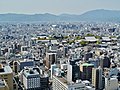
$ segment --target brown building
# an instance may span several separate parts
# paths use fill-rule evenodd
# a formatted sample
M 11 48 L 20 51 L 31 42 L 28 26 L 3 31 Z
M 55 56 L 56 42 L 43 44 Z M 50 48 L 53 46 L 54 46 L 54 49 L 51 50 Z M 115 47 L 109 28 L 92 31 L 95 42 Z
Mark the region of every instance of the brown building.
M 0 65 L 0 78 L 5 80 L 8 85 L 9 89 L 9 90 L 13 90 L 13 72 L 11 68 L 9 67 L 11 66 L 4 66 Z M 1 89 L 0 88 L 0 90 L 1 90 Z
M 47 53 L 46 56 L 46 64 L 47 68 L 50 68 L 52 64 L 54 64 L 56 61 L 56 53 Z
M 4 79 L 0 79 L 0 90 L 10 90 L 5 80 Z

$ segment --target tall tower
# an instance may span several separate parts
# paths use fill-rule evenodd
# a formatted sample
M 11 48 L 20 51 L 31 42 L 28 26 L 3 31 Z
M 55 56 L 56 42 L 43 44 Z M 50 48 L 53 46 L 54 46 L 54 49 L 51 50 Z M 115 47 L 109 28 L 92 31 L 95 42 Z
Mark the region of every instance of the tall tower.
M 73 82 L 71 81 L 75 82 L 77 82 L 75 81 L 80 79 L 80 70 L 79 66 L 78 66 L 75 64 L 68 64 L 68 66 L 67 79 L 69 82 Z
M 92 83 L 94 87 L 95 85 L 96 90 L 103 90 L 103 86 L 102 73 L 102 68 L 100 67 L 96 68 L 93 68 L 92 71 Z
M 83 80 L 90 80 L 91 82 L 92 74 L 92 69 L 94 66 L 94 64 L 85 63 L 81 64 L 80 65 L 81 78 Z

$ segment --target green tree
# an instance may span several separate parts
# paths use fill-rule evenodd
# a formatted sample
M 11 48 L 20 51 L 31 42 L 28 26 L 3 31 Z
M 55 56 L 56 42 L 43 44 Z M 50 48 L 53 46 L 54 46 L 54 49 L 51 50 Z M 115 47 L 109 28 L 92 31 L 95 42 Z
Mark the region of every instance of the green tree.
M 101 41 L 97 41 L 96 44 L 101 44 Z
M 95 36 L 92 34 L 88 34 L 85 36 Z
M 80 40 L 81 38 L 82 37 L 78 36 L 74 39 L 76 40 Z
M 99 36 L 95 36 L 96 39 L 101 39 L 101 37 Z
M 89 43 L 86 41 L 82 41 L 79 43 L 83 46 L 87 45 Z

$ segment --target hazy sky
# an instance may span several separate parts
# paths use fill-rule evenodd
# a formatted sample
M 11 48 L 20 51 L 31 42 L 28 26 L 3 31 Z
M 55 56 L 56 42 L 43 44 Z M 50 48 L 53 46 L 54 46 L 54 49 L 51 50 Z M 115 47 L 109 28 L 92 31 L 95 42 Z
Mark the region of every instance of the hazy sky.
M 119 10 L 120 10 L 120 0 L 0 0 L 0 13 L 19 13 L 32 14 L 37 13 L 37 14 L 41 13 L 45 13 L 60 14 L 64 13 L 75 14 L 80 14 L 90 10 L 101 9 Z

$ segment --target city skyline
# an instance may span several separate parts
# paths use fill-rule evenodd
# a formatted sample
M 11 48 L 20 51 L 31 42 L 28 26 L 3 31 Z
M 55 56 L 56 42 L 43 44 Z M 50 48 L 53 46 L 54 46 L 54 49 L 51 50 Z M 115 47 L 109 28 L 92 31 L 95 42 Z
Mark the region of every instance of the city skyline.
M 118 0 L 114 1 L 116 0 L 91 0 L 93 1 L 89 0 L 34 0 L 36 1 L 30 0 L 19 0 L 21 1 L 15 0 L 9 0 L 11 1 L 5 0 L 1 0 L 0 3 L 0 13 L 10 13 L 27 14 L 32 14 L 49 13 L 58 15 L 61 14 L 65 13 L 72 14 L 78 14 L 78 15 L 91 10 L 99 9 L 116 10 L 120 10 L 120 6 L 119 5 L 120 1 Z

